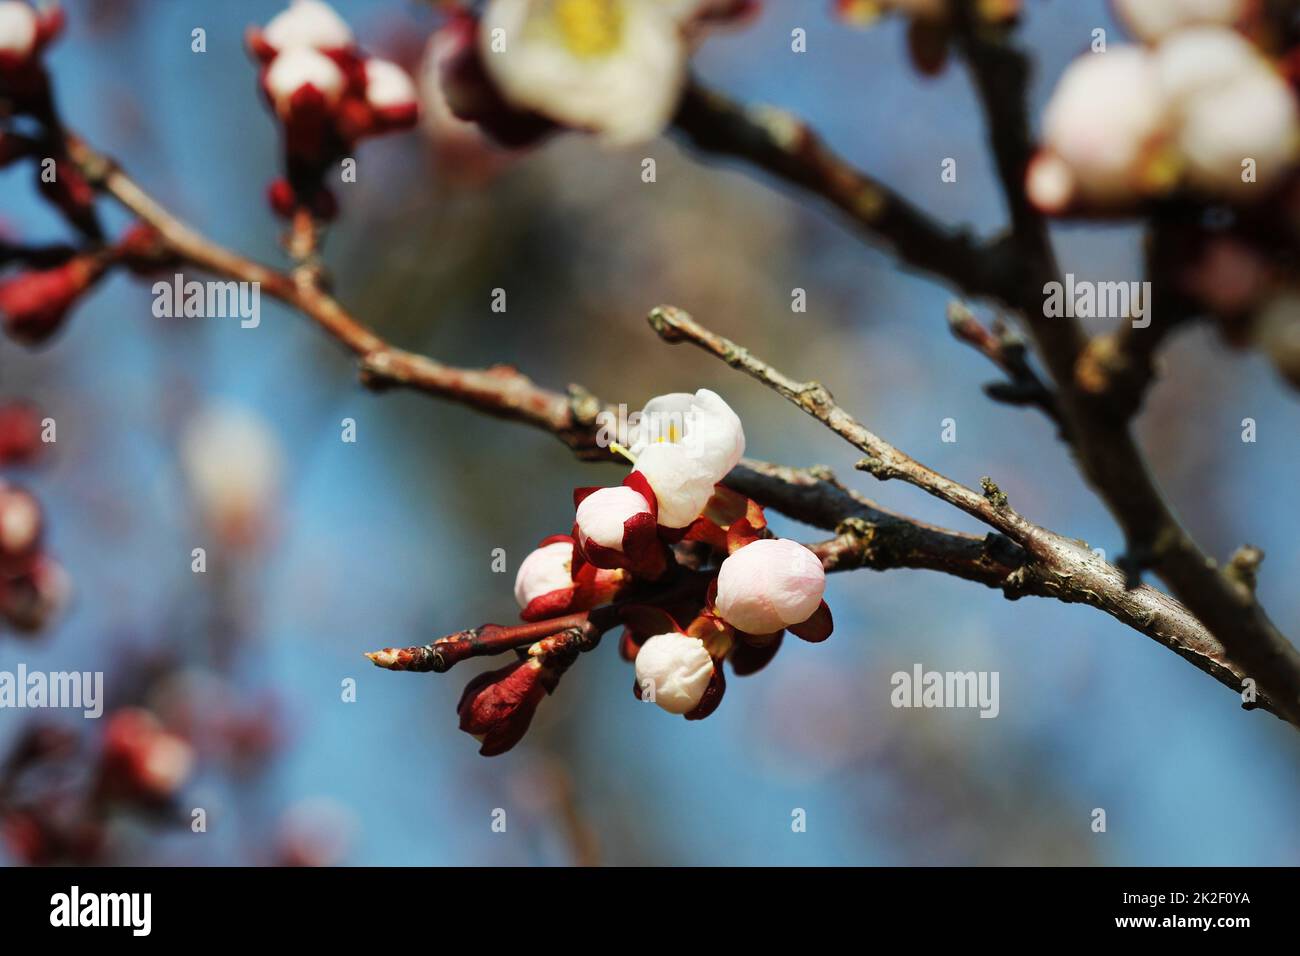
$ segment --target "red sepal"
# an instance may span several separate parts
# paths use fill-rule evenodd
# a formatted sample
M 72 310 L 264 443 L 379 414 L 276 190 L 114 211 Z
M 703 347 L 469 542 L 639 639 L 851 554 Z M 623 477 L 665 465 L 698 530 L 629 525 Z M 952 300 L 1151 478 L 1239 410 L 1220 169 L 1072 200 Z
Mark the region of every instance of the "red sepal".
M 575 589 L 570 587 L 556 589 L 537 596 L 530 601 L 520 614 L 521 619 L 526 622 L 532 622 L 562 616 L 570 612 L 573 608 L 575 596 Z
M 657 497 L 653 489 L 643 474 L 639 472 L 633 471 L 623 480 L 622 485 L 635 491 L 644 498 L 648 506 L 650 514 L 657 519 L 658 512 Z
M 263 65 L 267 65 L 277 55 L 277 51 L 266 41 L 260 28 L 250 25 L 245 32 L 245 42 L 251 55 Z
M 752 675 L 764 667 L 774 658 L 782 643 L 784 631 L 776 633 L 767 644 L 755 644 L 746 639 L 750 635 L 737 635 L 740 639 L 736 641 L 730 657 L 733 672 L 738 676 Z
M 498 670 L 478 675 L 467 684 L 457 705 L 460 730 L 482 738 L 480 753 L 485 757 L 507 752 L 524 736 L 540 702 L 558 684 L 558 677 L 532 658 L 518 661 Z
M 713 675 L 698 705 L 692 710 L 683 716 L 688 720 L 700 720 L 708 717 L 718 708 L 725 692 L 725 676 L 719 661 L 714 660 L 714 666 Z
M 652 636 L 672 632 L 683 633 L 674 619 L 661 608 L 648 605 L 630 604 L 620 609 L 619 617 L 626 627 L 633 632 L 639 643 Z
M 824 641 L 831 635 L 833 628 L 833 619 L 828 604 L 823 600 L 815 612 L 805 621 L 795 625 L 790 625 L 788 629 L 802 639 L 812 643 L 818 643 Z

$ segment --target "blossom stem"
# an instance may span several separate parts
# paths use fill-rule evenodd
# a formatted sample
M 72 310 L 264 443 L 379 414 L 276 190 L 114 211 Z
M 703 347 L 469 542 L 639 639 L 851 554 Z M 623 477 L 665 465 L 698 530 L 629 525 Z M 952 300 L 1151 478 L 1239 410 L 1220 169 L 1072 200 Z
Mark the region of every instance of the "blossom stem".
M 589 614 L 584 612 L 546 620 L 515 625 L 484 624 L 445 636 L 425 645 L 402 648 L 388 648 L 365 654 L 377 666 L 392 670 L 444 673 L 457 663 L 471 657 L 495 655 L 534 644 L 542 640 L 573 629 L 585 629 L 589 622 Z

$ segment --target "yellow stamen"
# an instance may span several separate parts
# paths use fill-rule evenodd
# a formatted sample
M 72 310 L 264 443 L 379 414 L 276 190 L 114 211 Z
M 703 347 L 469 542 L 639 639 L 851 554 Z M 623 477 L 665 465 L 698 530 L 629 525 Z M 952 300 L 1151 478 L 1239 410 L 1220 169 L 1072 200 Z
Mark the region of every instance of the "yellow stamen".
M 623 31 L 623 12 L 619 0 L 555 0 L 553 7 L 553 16 L 565 46 L 577 57 L 595 57 L 609 54 L 619 47 Z
M 609 447 L 617 454 L 621 455 L 634 464 L 636 463 L 636 457 L 627 449 L 619 443 L 611 441 Z
M 654 440 L 655 443 L 678 443 L 681 437 L 681 435 L 675 423 L 676 422 L 668 422 L 668 433 L 666 436 L 662 435 L 657 436 Z

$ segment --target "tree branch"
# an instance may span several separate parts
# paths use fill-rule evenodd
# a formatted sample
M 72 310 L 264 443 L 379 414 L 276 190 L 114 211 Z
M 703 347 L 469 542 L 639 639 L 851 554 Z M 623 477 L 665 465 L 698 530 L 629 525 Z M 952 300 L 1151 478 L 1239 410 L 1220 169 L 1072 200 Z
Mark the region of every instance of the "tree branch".
M 1085 603 L 1103 610 L 1165 645 L 1239 694 L 1245 678 L 1258 672 L 1247 670 L 1188 610 L 1169 596 L 1146 586 L 1130 588 L 1122 571 L 1103 560 L 1082 543 L 1033 524 L 1013 510 L 995 484 L 985 477 L 981 494 L 926 467 L 870 431 L 835 403 L 827 389 L 818 382 L 798 382 L 733 342 L 705 328 L 686 313 L 667 305 L 651 311 L 649 323 L 666 342 L 693 344 L 766 385 L 868 455 L 858 466 L 881 480 L 900 479 L 960 509 L 1005 535 L 1033 559 L 1009 575 L 1001 585 L 1009 597 L 1031 594 L 1049 595 L 1068 603 Z M 1256 703 L 1300 726 L 1267 692 Z M 822 553 L 833 552 L 835 545 L 820 545 Z M 1268 684 L 1256 677 L 1257 683 L 1267 691 Z
M 698 149 L 711 154 L 744 160 L 785 182 L 816 195 L 844 213 L 859 231 L 884 243 L 905 263 L 924 272 L 943 276 L 970 295 L 1002 299 L 1015 278 L 1015 264 L 998 244 L 982 245 L 967 232 L 948 228 L 832 151 L 801 118 L 772 106 L 745 107 L 693 81 L 687 88 L 673 124 Z
M 831 477 L 748 461 L 730 475 L 725 484 L 797 519 L 838 532 L 836 538 L 814 547 L 833 567 L 929 568 L 1002 589 L 1007 596 L 1038 595 L 1091 604 L 1176 651 L 1235 690 L 1240 687 L 1240 674 L 1220 645 L 1175 601 L 1149 587 L 1118 594 L 1113 577 L 1119 572 L 1099 561 L 1080 544 L 1055 537 L 1054 565 L 1041 562 L 1044 539 L 1035 539 L 1038 530 L 1008 508 L 930 471 L 872 435 L 872 464 L 879 477 L 892 477 L 891 468 L 930 484 L 929 489 L 1003 532 L 980 539 L 899 517 L 840 487 Z M 156 202 L 111 159 L 69 133 L 68 151 L 88 180 L 156 229 L 174 254 L 194 267 L 230 279 L 259 283 L 264 291 L 300 311 L 357 357 L 362 381 L 370 388 L 404 387 L 453 401 L 494 416 L 527 424 L 554 434 L 583 459 L 609 460 L 614 454 L 598 443 L 597 417 L 605 406 L 583 389 L 573 385 L 566 394 L 542 388 L 511 366 L 499 365 L 484 369 L 461 369 L 392 346 L 349 313 L 306 272 L 284 273 L 228 250 L 200 235 Z M 808 402 L 831 401 L 824 389 L 804 389 Z M 1274 710 L 1267 694 L 1261 694 L 1257 706 Z M 909 222 L 909 214 L 899 213 L 883 221 Z
M 1024 173 L 1034 146 L 1029 131 L 1026 88 L 1029 71 L 1026 56 L 1010 43 L 1007 30 L 980 24 L 973 4 L 962 2 L 965 29 L 960 32 L 962 51 L 968 62 L 987 117 L 991 144 L 1015 229 L 1012 239 L 1020 260 L 1027 265 L 1022 283 L 1012 290 L 1008 304 L 1019 310 L 1058 389 L 1058 397 L 1083 473 L 1121 526 L 1128 548 L 1122 563 L 1130 584 L 1136 584 L 1143 568 L 1152 568 L 1228 650 L 1242 672 L 1267 690 L 1282 715 L 1300 727 L 1300 653 L 1273 624 L 1255 599 L 1254 592 L 1224 572 L 1196 544 L 1171 511 L 1133 437 L 1129 422 L 1151 377 L 1140 369 L 1125 401 L 1117 404 L 1109 390 L 1089 390 L 1097 352 L 1088 353 L 1088 338 L 1075 318 L 1048 317 L 1043 308 L 1045 283 L 1060 280 L 1045 221 L 1031 206 L 1023 190 Z M 1127 351 L 1141 356 L 1143 350 L 1133 349 L 1129 332 Z M 1146 351 L 1145 364 L 1148 369 L 1155 342 Z M 1177 314 L 1165 317 L 1170 324 L 1183 318 Z

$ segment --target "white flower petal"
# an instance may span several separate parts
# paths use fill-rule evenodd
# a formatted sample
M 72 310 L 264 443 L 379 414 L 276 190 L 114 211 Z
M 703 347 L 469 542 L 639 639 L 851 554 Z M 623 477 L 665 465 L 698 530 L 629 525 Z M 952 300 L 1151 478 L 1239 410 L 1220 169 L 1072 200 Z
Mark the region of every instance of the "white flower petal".
M 1223 87 L 1195 96 L 1185 108 L 1177 142 L 1186 163 L 1188 176 L 1192 183 L 1209 191 L 1246 193 L 1266 188 L 1295 163 L 1300 134 L 1295 97 L 1284 81 L 1270 70 L 1259 69 Z M 1243 182 L 1243 161 L 1249 158 L 1255 162 L 1255 182 Z
M 712 484 L 720 481 L 738 463 L 744 452 L 745 440 L 742 424 L 738 416 L 718 394 L 708 389 L 700 389 L 693 395 L 686 393 L 671 393 L 651 399 L 646 405 L 629 433 L 630 451 L 634 457 L 639 457 L 651 444 L 674 443 L 687 447 L 712 475 Z
M 379 109 L 386 109 L 407 106 L 417 101 L 417 94 L 414 82 L 404 69 L 392 62 L 376 58 L 365 60 L 366 90 L 366 99 L 370 106 Z
M 656 494 L 659 526 L 669 528 L 685 528 L 702 512 L 712 494 L 716 482 L 709 464 L 682 444 L 663 443 L 648 446 L 637 459 L 634 470 L 643 474 Z
M 520 608 L 525 608 L 534 599 L 542 595 L 572 585 L 571 564 L 573 556 L 573 544 L 567 541 L 556 541 L 532 551 L 519 566 L 515 586 L 515 598 Z
M 639 648 L 635 663 L 636 678 L 644 697 L 653 692 L 655 704 L 673 714 L 686 714 L 698 706 L 713 677 L 713 661 L 700 639 L 673 632 L 651 636 Z
M 584 542 L 590 541 L 605 548 L 622 551 L 625 522 L 638 513 L 649 513 L 649 507 L 644 497 L 634 489 L 624 486 L 600 488 L 582 500 L 578 506 L 575 519 Z
M 1193 24 L 1231 24 L 1244 14 L 1247 0 L 1115 0 L 1116 13 L 1122 22 L 1138 37 L 1149 42 L 1155 42 L 1178 30 Z
M 294 0 L 290 7 L 274 17 L 263 30 L 263 40 L 278 52 L 297 47 L 313 48 L 318 50 L 339 49 L 351 46 L 354 40 L 352 32 L 345 21 L 327 4 L 319 0 Z
M 1194 27 L 1179 31 L 1156 48 L 1153 61 L 1161 85 L 1165 93 L 1175 105 L 1182 105 L 1195 95 L 1221 87 L 1266 64 L 1255 47 L 1240 34 L 1233 30 L 1219 27 Z
M 506 98 L 518 107 L 536 111 L 567 126 L 596 131 L 609 144 L 622 145 L 653 139 L 668 125 L 685 81 L 686 46 L 675 20 L 653 0 L 490 0 L 480 23 L 480 41 L 486 68 Z M 492 48 L 496 37 L 504 37 L 505 50 Z
M 1140 191 L 1145 166 L 1170 129 L 1173 115 L 1149 53 L 1137 47 L 1115 47 L 1103 54 L 1086 54 L 1066 68 L 1044 113 L 1044 143 L 1067 164 L 1080 191 L 1090 198 L 1104 200 L 1131 198 Z
M 325 55 L 307 47 L 297 47 L 278 54 L 268 68 L 265 79 L 266 86 L 280 115 L 287 116 L 291 108 L 291 99 L 298 90 L 309 85 L 322 94 L 328 104 L 336 103 L 342 95 L 346 82 L 342 71 L 335 62 Z
M 34 9 L 26 3 L 9 0 L 0 3 L 0 52 L 26 57 L 34 48 L 38 32 L 38 21 Z

